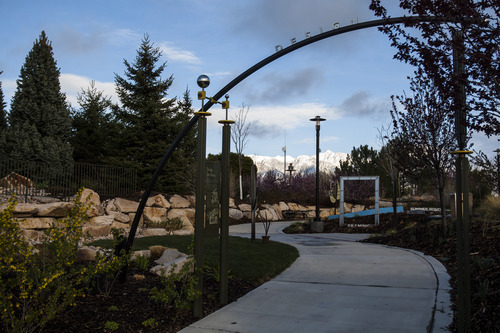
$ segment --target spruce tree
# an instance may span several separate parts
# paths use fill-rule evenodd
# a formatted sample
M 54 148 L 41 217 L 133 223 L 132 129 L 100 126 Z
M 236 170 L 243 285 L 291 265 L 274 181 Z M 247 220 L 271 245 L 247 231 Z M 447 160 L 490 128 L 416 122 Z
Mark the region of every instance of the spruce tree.
M 113 140 L 116 136 L 113 133 L 113 128 L 111 110 L 112 105 L 111 98 L 103 95 L 103 91 L 99 91 L 95 86 L 95 82 L 91 81 L 89 86 L 86 90 L 82 89 L 82 91 L 77 97 L 80 109 L 73 112 L 73 134 L 70 140 L 73 148 L 73 157 L 76 162 L 99 164 L 105 164 L 107 159 L 111 153 Z
M 167 92 L 173 81 L 173 77 L 161 78 L 166 66 L 165 62 L 158 64 L 162 53 L 150 40 L 148 35 L 145 34 L 133 64 L 124 59 L 125 69 L 125 78 L 115 74 L 115 80 L 117 91 L 122 107 L 115 112 L 117 119 L 122 127 L 120 149 L 122 153 L 119 157 L 120 165 L 137 168 L 138 172 L 138 183 L 139 187 L 145 188 L 164 153 L 176 136 L 182 116 L 176 114 L 176 100 L 167 98 Z M 168 168 L 158 180 L 156 189 L 164 191 L 172 189 L 178 178 Z
M 25 160 L 51 163 L 54 171 L 67 169 L 68 165 L 72 162 L 72 150 L 68 140 L 71 133 L 71 121 L 69 109 L 64 95 L 61 91 L 59 79 L 60 73 L 53 55 L 53 49 L 43 30 L 40 36 L 35 42 L 26 59 L 17 82 L 17 89 L 13 98 L 9 115 L 9 122 L 10 126 L 6 144 L 8 157 Z
M 4 101 L 4 96 L 2 88 L 2 83 L 0 80 L 0 136 L 7 128 L 6 108 L 6 104 Z M 0 71 L 0 76 L 3 72 L 4 71 Z

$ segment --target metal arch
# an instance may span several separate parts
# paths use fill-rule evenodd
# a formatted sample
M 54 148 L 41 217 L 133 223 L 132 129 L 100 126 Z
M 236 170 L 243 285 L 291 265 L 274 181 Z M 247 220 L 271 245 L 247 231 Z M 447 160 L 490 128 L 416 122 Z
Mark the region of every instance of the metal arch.
M 289 53 L 308 45 L 330 37 L 349 32 L 377 26 L 408 23 L 429 22 L 448 22 L 453 20 L 449 18 L 430 16 L 421 17 L 411 16 L 407 16 L 375 20 L 350 25 L 331 30 L 318 34 L 297 42 L 271 55 L 249 68 L 231 81 L 212 97 L 216 101 L 238 84 L 252 74 L 263 67 Z M 169 147 L 157 168 L 153 174 L 148 187 L 143 194 L 125 245 L 125 249 L 127 252 L 131 249 L 138 226 L 147 200 L 156 181 L 168 160 L 171 156 L 183 138 L 196 123 L 200 116 L 195 114 L 191 120 L 185 126 L 177 136 Z M 204 106 L 204 111 L 210 110 L 214 103 L 210 99 Z

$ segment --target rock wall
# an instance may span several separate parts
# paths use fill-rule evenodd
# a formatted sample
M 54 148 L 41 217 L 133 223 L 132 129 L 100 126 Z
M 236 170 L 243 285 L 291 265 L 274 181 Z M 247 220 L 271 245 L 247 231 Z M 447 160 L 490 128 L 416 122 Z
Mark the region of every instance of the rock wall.
M 174 195 L 168 199 L 161 195 L 156 195 L 148 199 L 138 228 L 137 237 L 159 235 L 165 235 L 169 233 L 163 224 L 177 217 L 182 223 L 181 229 L 171 232 L 175 234 L 193 234 L 194 230 L 195 204 L 195 196 Z M 97 193 L 89 189 L 85 189 L 81 196 L 82 201 L 90 200 L 90 207 L 87 212 L 89 219 L 83 227 L 84 235 L 92 237 L 110 237 L 112 228 L 121 229 L 126 235 L 134 219 L 139 203 L 134 201 L 118 198 L 102 201 Z M 45 203 L 18 203 L 14 212 L 14 218 L 18 221 L 26 236 L 35 241 L 42 237 L 44 229 L 50 228 L 57 220 L 63 217 L 71 210 L 73 203 L 56 201 L 52 199 L 43 198 L 40 201 Z M 283 220 L 283 211 L 302 211 L 308 219 L 315 217 L 315 206 L 304 206 L 294 203 L 281 202 L 277 204 L 261 204 L 257 211 L 257 218 L 265 220 L 276 221 Z M 237 221 L 251 218 L 251 206 L 247 204 L 236 205 L 231 198 L 229 212 L 230 218 Z M 320 209 L 320 217 L 324 218 L 335 213 L 333 209 Z M 353 212 L 354 207 L 346 206 L 346 212 Z M 0 212 L 8 205 L 1 204 Z

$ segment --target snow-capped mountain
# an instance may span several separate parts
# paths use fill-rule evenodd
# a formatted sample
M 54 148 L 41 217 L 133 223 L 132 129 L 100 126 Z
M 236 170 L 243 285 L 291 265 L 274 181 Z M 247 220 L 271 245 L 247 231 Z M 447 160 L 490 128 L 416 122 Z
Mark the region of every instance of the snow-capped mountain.
M 275 170 L 280 174 L 283 174 L 284 166 L 284 156 L 277 156 L 273 157 L 254 155 L 246 155 L 251 158 L 257 166 L 257 170 L 259 174 Z M 286 156 L 286 169 L 288 169 L 290 163 L 292 163 L 294 171 L 304 174 L 315 172 L 316 162 L 316 156 L 301 155 L 296 158 L 290 156 Z M 333 172 L 334 168 L 340 165 L 340 162 L 347 159 L 348 154 L 339 152 L 333 152 L 328 150 L 328 151 L 319 154 L 319 166 L 321 171 L 326 172 Z

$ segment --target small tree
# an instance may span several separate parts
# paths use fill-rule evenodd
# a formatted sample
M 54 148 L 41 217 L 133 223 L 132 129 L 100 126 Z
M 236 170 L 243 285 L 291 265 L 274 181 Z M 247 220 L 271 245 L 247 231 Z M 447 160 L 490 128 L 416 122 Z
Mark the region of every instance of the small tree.
M 450 100 L 442 100 L 432 83 L 424 77 L 420 77 L 411 81 L 412 98 L 405 95 L 393 97 L 393 107 L 391 111 L 394 127 L 394 142 L 399 144 L 398 151 L 404 153 L 412 162 L 412 170 L 421 170 L 427 167 L 432 169 L 435 180 L 434 184 L 439 193 L 443 232 L 447 232 L 446 215 L 444 200 L 444 189 L 446 181 L 453 164 L 453 159 L 450 153 L 454 147 L 454 128 L 452 120 L 448 117 L 451 106 Z M 404 111 L 399 110 L 396 101 L 402 105 Z
M 243 103 L 241 108 L 233 119 L 235 123 L 231 132 L 231 138 L 235 146 L 236 153 L 238 154 L 239 183 L 240 195 L 240 199 L 243 200 L 242 170 L 242 160 L 243 152 L 248 142 L 248 137 L 250 129 L 250 124 L 246 123 L 246 118 L 249 110 L 249 106 L 247 106 Z
M 397 190 L 398 170 L 396 164 L 396 158 L 397 154 L 395 146 L 389 142 L 391 133 L 388 128 L 383 127 L 380 129 L 378 129 L 378 139 L 381 145 L 380 160 L 380 166 L 385 170 L 386 174 L 390 177 L 392 185 L 392 198 L 393 208 L 392 227 L 397 228 Z

